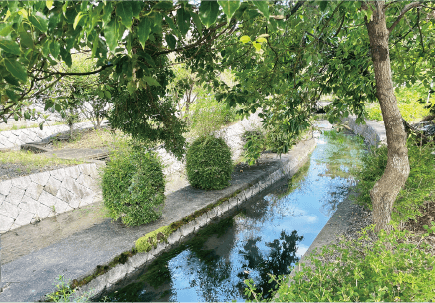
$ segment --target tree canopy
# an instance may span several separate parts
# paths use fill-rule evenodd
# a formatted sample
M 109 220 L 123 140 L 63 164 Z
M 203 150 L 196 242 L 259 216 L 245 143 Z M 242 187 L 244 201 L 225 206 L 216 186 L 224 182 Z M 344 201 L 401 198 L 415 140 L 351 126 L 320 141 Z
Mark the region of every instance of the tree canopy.
M 364 102 L 380 102 L 386 127 L 389 147 L 389 163 L 384 180 L 394 188 L 386 197 L 389 188 L 374 192 L 372 198 L 390 213 L 392 209 L 387 204 L 394 200 L 409 171 L 403 129 L 392 86 L 413 83 L 419 79 L 428 91 L 435 76 L 434 23 L 435 6 L 429 2 L 375 1 L 204 1 L 200 2 L 144 1 L 4 1 L 0 3 L 0 91 L 1 95 L 0 116 L 4 119 L 11 117 L 35 118 L 35 114 L 26 107 L 64 78 L 97 74 L 101 77 L 113 79 L 114 107 L 108 118 L 112 125 L 137 137 L 163 141 L 167 149 L 180 158 L 184 152 L 184 123 L 177 117 L 173 104 L 167 94 L 167 86 L 175 76 L 170 66 L 181 63 L 195 73 L 198 80 L 222 93 L 217 97 L 230 105 L 241 104 L 246 115 L 261 107 L 265 125 L 273 125 L 289 136 L 294 136 L 309 125 L 308 121 L 312 108 L 322 94 L 333 94 L 335 98 L 329 110 L 331 120 L 354 113 L 364 120 Z M 87 72 L 71 72 L 60 65 L 71 67 L 74 53 L 85 53 L 96 60 L 95 69 Z M 236 75 L 237 85 L 229 87 L 215 75 L 228 68 Z M 48 98 L 45 107 L 61 108 L 57 100 Z M 279 151 L 286 152 L 289 147 L 284 142 Z M 105 85 L 96 87 L 104 95 Z M 397 183 L 392 179 L 402 176 Z M 174 53 L 175 60 L 169 58 Z

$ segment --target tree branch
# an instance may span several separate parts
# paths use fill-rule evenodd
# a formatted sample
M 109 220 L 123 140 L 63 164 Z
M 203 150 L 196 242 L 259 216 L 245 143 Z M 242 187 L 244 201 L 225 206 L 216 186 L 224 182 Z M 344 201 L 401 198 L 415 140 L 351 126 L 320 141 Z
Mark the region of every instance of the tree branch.
M 419 23 L 420 21 L 420 8 L 418 8 L 417 11 L 417 20 L 418 28 L 420 35 L 420 40 L 422 48 L 423 54 L 424 52 L 424 47 L 423 38 L 420 25 Z
M 412 2 L 414 3 L 407 4 L 402 10 L 400 14 L 394 22 L 388 29 L 389 33 L 393 32 L 392 31 L 400 21 L 403 17 L 405 14 L 405 13 L 414 8 L 419 7 L 423 4 L 419 2 Z
M 38 81 L 41 80 L 43 80 L 50 77 L 51 76 L 55 75 L 66 76 L 82 76 L 96 74 L 101 72 L 109 67 L 113 67 L 113 64 L 109 64 L 111 65 L 106 65 L 97 70 L 90 72 L 79 73 L 73 72 L 44 72 L 48 74 L 48 75 L 44 77 L 38 78 L 35 77 L 34 79 Z
M 295 13 L 296 13 L 296 11 L 307 1 L 298 1 L 295 5 L 290 12 L 290 14 L 286 15 L 286 20 Z

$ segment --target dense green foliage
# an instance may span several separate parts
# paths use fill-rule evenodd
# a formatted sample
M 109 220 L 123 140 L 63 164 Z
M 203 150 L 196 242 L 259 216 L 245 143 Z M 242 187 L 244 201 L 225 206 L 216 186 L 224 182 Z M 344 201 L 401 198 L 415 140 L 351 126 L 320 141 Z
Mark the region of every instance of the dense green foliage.
M 398 102 L 398 106 L 401 114 L 404 119 L 409 122 L 415 121 L 419 121 L 426 116 L 429 115 L 430 110 L 426 105 L 435 105 L 435 95 L 431 93 L 431 97 L 429 99 L 429 103 L 426 103 L 428 95 L 428 93 L 421 84 L 419 85 L 417 84 L 410 87 L 406 87 L 396 88 L 396 95 Z M 381 121 L 383 120 L 379 104 L 368 105 L 367 112 L 368 114 L 367 119 Z
M 428 301 L 435 300 L 435 273 L 433 269 L 435 265 L 435 257 L 426 251 L 431 247 L 423 241 L 425 236 L 419 237 L 419 242 L 410 241 L 412 236 L 411 232 L 394 229 L 390 234 L 382 231 L 375 238 L 373 234 L 374 226 L 370 226 L 362 232 L 361 237 L 357 240 L 343 240 L 338 244 L 323 247 L 320 253 L 311 255 L 310 260 L 314 268 L 302 265 L 302 271 L 297 271 L 290 284 L 288 278 L 279 281 L 278 297 L 273 301 L 288 302 L 308 302 L 312 301 L 321 302 L 358 302 L 373 301 L 377 302 L 418 301 Z
M 186 155 L 186 169 L 188 180 L 193 187 L 204 189 L 221 189 L 227 187 L 231 179 L 231 175 L 233 171 L 233 166 L 231 156 L 231 150 L 223 138 L 217 138 L 209 135 L 207 136 L 200 137 L 193 142 L 189 148 Z
M 412 137 L 407 141 L 408 153 L 411 170 L 407 181 L 398 196 L 393 206 L 392 220 L 398 223 L 409 219 L 413 219 L 420 214 L 419 207 L 434 194 L 435 190 L 434 184 L 435 176 L 435 161 L 434 157 L 431 153 L 433 150 L 433 145 L 426 145 L 422 147 L 416 145 L 415 139 Z M 376 181 L 380 179 L 386 166 L 387 160 L 387 147 L 383 146 L 367 154 L 362 158 L 363 166 L 361 170 L 356 173 L 359 181 L 357 188 L 361 194 L 356 198 L 359 204 L 372 209 L 370 195 L 370 191 Z
M 154 221 L 160 217 L 163 209 L 165 198 L 164 192 L 165 188 L 165 179 L 162 170 L 162 166 L 155 153 L 145 148 L 140 144 L 129 146 L 127 140 L 113 152 L 110 157 L 111 161 L 106 165 L 102 178 L 102 187 L 104 203 L 109 212 L 109 215 L 114 219 L 121 218 L 123 223 L 130 226 L 145 224 Z

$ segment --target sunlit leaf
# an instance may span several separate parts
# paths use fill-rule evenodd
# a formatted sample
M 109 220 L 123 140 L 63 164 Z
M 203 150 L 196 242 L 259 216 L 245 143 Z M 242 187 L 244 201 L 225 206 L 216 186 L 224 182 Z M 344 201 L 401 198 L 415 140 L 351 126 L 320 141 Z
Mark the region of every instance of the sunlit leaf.
M 215 1 L 201 1 L 201 3 L 199 9 L 199 16 L 202 22 L 207 28 L 214 24 L 216 21 L 219 10 L 219 4 Z
M 160 86 L 160 85 L 157 80 L 156 80 L 153 78 L 148 76 L 144 76 L 143 79 L 151 86 Z
M 151 25 L 152 27 L 151 20 L 148 18 L 143 18 L 141 22 L 140 22 L 138 26 L 138 30 L 137 34 L 139 39 L 139 41 L 143 48 L 145 48 L 145 44 L 148 39 L 151 32 Z
M 46 2 L 46 6 L 50 11 L 52 9 L 53 5 L 53 1 L 51 0 L 47 0 Z
M 240 7 L 241 3 L 240 1 L 218 1 L 218 3 L 222 8 L 224 12 L 227 17 L 227 22 L 229 23 L 236 10 Z
M 77 25 L 82 17 L 83 17 L 83 13 L 81 12 L 80 11 L 76 17 L 75 17 L 73 25 L 73 28 L 76 29 Z
M 240 39 L 241 42 L 246 43 L 247 43 L 251 41 L 250 37 L 245 35 L 246 36 L 242 36 Z
M 28 18 L 31 23 L 39 30 L 42 32 L 46 32 L 48 28 L 47 24 L 48 22 L 47 17 L 43 14 L 40 12 L 36 12 L 36 13 L 29 16 Z
M 9 58 L 4 58 L 5 66 L 6 68 L 14 77 L 23 82 L 26 82 L 27 80 L 27 69 L 18 62 L 13 60 Z
M 264 16 L 268 19 L 269 19 L 269 2 L 267 1 L 253 1 L 253 3 Z

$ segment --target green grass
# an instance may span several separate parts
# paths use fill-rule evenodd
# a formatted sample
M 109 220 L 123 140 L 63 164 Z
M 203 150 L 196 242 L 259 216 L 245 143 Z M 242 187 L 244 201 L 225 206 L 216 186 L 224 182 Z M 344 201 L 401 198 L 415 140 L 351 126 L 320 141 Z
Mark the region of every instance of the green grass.
M 9 163 L 18 164 L 22 165 L 24 170 L 30 171 L 30 170 L 42 168 L 47 166 L 66 165 L 75 165 L 83 163 L 83 161 L 75 160 L 62 159 L 54 157 L 50 158 L 45 156 L 42 154 L 35 154 L 29 151 L 10 151 L 8 152 L 0 153 L 0 163 Z
M 435 193 L 435 189 L 433 181 L 435 178 L 435 158 L 431 153 L 433 150 L 433 144 L 428 145 L 421 147 L 415 145 L 415 138 L 411 137 L 407 142 L 409 163 L 410 163 L 410 174 L 404 186 L 400 192 L 393 206 L 392 221 L 398 223 L 415 218 L 420 215 L 419 207 Z M 385 169 L 387 161 L 387 147 L 384 146 L 372 152 L 367 154 L 362 159 L 363 163 L 362 168 L 356 177 L 359 181 L 357 188 L 361 194 L 357 198 L 358 203 L 372 210 L 372 205 L 370 197 L 370 191 L 374 185 L 381 177 Z
M 427 103 L 427 93 L 421 85 L 417 84 L 411 87 L 398 88 L 394 91 L 398 102 L 398 106 L 401 114 L 404 119 L 409 122 L 414 122 L 419 121 L 423 118 L 428 115 L 430 110 L 424 107 Z M 368 104 L 367 107 L 368 119 L 370 120 L 383 121 L 381 110 L 379 104 Z M 435 104 L 435 94 L 432 94 L 429 100 L 429 104 Z

